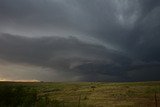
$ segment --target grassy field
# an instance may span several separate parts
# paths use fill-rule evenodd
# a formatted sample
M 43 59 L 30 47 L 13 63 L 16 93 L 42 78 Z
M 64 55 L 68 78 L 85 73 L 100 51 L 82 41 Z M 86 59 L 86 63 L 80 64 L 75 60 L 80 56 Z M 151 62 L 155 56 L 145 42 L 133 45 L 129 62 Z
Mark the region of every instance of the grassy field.
M 64 83 L 48 83 L 44 82 L 36 83 L 27 83 L 5 82 L 1 82 L 0 85 L 0 107 L 160 107 L 160 82 L 142 82 L 114 83 L 92 82 Z

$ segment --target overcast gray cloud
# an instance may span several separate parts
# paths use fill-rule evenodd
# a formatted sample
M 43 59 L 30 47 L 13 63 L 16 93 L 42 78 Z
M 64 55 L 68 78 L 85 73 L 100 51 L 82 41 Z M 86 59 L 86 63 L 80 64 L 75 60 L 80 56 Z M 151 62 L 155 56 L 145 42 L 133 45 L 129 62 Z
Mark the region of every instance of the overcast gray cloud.
M 0 59 L 1 65 L 0 67 L 4 69 L 2 62 L 7 61 L 7 65 L 15 64 L 19 66 L 23 66 L 24 69 L 28 68 L 36 69 L 35 72 L 40 69 L 45 73 L 44 77 L 41 75 L 34 75 L 36 79 L 47 81 L 128 81 L 159 80 L 160 68 L 160 19 L 160 1 L 158 0 L 104 0 L 11 0 L 0 0 Z M 26 78 L 30 79 L 31 72 L 28 72 L 28 76 L 19 75 L 19 78 Z M 7 74 L 5 74 L 1 78 L 7 78 Z M 15 79 L 14 75 L 8 77 Z M 21 73 L 21 70 L 16 71 Z M 11 69 L 10 73 L 13 73 Z M 23 73 L 27 75 L 27 72 Z

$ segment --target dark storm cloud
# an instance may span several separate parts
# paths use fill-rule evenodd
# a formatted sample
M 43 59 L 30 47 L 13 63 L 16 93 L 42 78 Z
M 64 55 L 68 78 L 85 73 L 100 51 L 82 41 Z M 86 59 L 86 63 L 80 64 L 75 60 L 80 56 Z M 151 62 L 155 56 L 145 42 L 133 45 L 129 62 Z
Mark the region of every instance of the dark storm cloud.
M 60 58 L 65 58 L 69 60 L 73 58 L 80 60 L 82 59 L 94 60 L 106 61 L 108 60 L 109 63 L 112 62 L 112 59 L 117 60 L 121 58 L 123 56 L 119 56 L 119 54 L 112 50 L 107 49 L 104 47 L 103 46 L 90 44 L 84 43 L 76 38 L 72 37 L 68 38 L 52 37 L 51 37 L 31 38 L 13 35 L 7 34 L 1 34 L 0 39 L 1 53 L 1 57 L 5 57 L 4 58 L 16 61 L 22 61 L 32 63 L 43 63 L 43 64 L 50 60 L 50 61 L 55 60 L 60 60 Z M 126 62 L 124 58 L 122 62 Z M 114 56 L 113 58 L 112 56 L 113 54 Z M 111 57 L 109 58 L 107 59 L 107 57 Z M 114 58 L 115 57 L 116 55 L 116 58 Z
M 130 59 L 124 56 L 120 53 L 112 50 L 106 49 L 105 47 L 98 45 L 88 44 L 81 41 L 73 37 L 67 38 L 51 37 L 31 38 L 13 35 L 7 34 L 1 34 L 0 37 L 0 58 L 11 62 L 22 63 L 27 63 L 39 66 L 47 67 L 56 69 L 57 70 L 70 73 L 75 72 L 79 73 L 82 75 L 88 75 L 90 74 L 94 75 L 98 74 L 111 75 L 120 76 L 122 70 L 118 72 L 118 69 L 127 66 L 131 61 Z
M 66 72 L 70 73 L 75 72 L 81 76 L 80 80 L 116 81 L 158 80 L 159 76 L 158 76 L 160 68 L 158 67 L 160 64 L 160 16 L 160 0 L 136 0 L 132 1 L 126 0 L 57 0 L 16 0 L 12 1 L 8 0 L 1 0 L 0 3 L 0 45 L 0 58 L 11 62 L 22 63 L 27 63 L 39 66 L 47 67 L 55 69 L 60 72 Z

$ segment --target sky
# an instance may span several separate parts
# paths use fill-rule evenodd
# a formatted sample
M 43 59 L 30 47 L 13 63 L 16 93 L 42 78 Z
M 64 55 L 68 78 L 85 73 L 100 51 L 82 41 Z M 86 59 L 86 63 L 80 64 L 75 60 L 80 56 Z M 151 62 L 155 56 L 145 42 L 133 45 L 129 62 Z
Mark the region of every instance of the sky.
M 151 81 L 160 80 L 160 0 L 0 0 L 0 80 L 28 80 L 51 81 L 119 81 Z

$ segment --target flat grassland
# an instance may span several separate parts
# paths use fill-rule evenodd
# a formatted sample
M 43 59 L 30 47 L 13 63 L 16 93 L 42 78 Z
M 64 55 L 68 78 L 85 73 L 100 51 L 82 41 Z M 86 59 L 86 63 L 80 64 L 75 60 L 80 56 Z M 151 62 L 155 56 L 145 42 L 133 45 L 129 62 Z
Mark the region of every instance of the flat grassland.
M 92 82 L 40 82 L 34 83 L 8 82 L 0 82 L 0 107 L 160 107 L 160 81 L 155 81 L 157 82 L 126 82 L 122 83 Z

